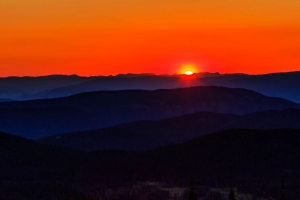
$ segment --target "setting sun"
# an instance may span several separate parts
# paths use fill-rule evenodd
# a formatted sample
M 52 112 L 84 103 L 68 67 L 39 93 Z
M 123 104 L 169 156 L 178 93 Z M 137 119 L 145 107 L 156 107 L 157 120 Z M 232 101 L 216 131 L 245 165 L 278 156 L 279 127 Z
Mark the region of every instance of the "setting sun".
M 199 71 L 197 66 L 195 65 L 197 64 L 191 63 L 187 63 L 180 65 L 180 68 L 179 73 L 182 74 L 187 75 L 189 76 L 195 74 L 193 73 L 198 73 L 198 71 Z
M 195 74 L 191 71 L 185 71 L 185 73 L 183 74 L 190 76 L 188 75 L 192 75 Z

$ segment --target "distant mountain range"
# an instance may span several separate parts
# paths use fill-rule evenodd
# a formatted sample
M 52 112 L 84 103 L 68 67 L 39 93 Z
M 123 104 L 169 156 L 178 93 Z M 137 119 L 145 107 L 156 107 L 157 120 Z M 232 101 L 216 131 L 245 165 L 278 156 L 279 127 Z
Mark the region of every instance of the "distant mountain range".
M 169 144 L 179 143 L 202 136 L 209 133 L 229 129 L 243 128 L 246 129 L 268 129 L 291 128 L 296 128 L 300 129 L 300 110 L 294 109 L 287 109 L 289 110 L 275 111 L 266 111 L 253 113 L 245 115 L 221 114 L 205 112 L 200 112 L 173 118 L 155 121 L 140 121 L 92 131 L 79 132 L 57 135 L 38 140 L 40 142 L 44 144 L 69 147 L 86 151 L 107 150 L 125 150 L 129 151 L 146 150 Z
M 279 97 L 287 99 L 296 102 L 300 102 L 300 72 L 290 72 L 288 73 L 278 73 L 259 75 L 249 75 L 241 74 L 237 75 L 231 74 L 213 77 L 205 77 L 200 79 L 203 85 L 208 85 L 228 87 L 235 88 L 243 88 L 252 90 L 258 92 L 267 96 Z
M 0 98 L 5 98 L 17 100 L 25 100 L 27 95 L 29 95 L 43 91 L 53 89 L 55 88 L 68 86 L 81 83 L 90 80 L 101 78 L 102 77 L 82 77 L 75 75 L 69 75 L 71 76 L 63 75 L 48 75 L 50 76 L 32 77 L 14 77 L 0 78 Z
M 77 131 L 83 131 L 97 129 L 140 120 L 159 120 L 202 111 L 220 113 L 243 114 L 267 110 L 281 110 L 289 108 L 299 108 L 298 104 L 283 99 L 268 97 L 252 91 L 244 89 L 233 89 L 221 87 L 201 87 L 196 87 L 176 89 L 147 91 L 143 90 L 104 91 L 80 94 L 64 98 L 26 101 L 0 103 L 0 130 L 25 137 L 35 139 L 50 136 L 56 134 Z
M 79 84 L 63 87 L 47 90 L 32 94 L 22 96 L 21 99 L 35 99 L 52 98 L 63 97 L 85 92 L 102 91 L 125 90 L 137 90 L 139 89 L 144 90 L 167 89 L 177 88 L 181 88 L 200 85 L 198 79 L 192 79 L 188 81 L 183 79 L 178 76 L 158 76 L 154 75 L 148 76 L 139 75 L 135 76 L 117 76 L 105 77 L 94 80 L 84 82 Z
M 0 98 L 6 98 L 18 100 L 25 100 L 63 97 L 86 92 L 116 90 L 134 90 L 141 89 L 146 90 L 167 89 L 196 86 L 218 86 L 236 88 L 243 88 L 252 90 L 268 96 L 284 98 L 296 102 L 300 102 L 300 72 L 290 72 L 288 73 L 278 73 L 258 75 L 236 74 L 202 73 L 196 74 L 191 77 L 187 77 L 184 75 L 165 75 L 143 74 L 122 74 L 115 76 L 80 77 L 75 75 L 70 76 L 58 75 L 39 77 L 18 77 L 0 78 Z

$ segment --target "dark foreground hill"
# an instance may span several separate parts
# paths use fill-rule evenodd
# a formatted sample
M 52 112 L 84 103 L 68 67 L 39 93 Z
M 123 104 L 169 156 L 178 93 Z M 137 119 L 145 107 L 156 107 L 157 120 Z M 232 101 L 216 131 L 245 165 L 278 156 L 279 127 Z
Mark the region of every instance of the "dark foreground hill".
M 64 148 L 54 147 L 50 147 L 36 143 L 35 142 L 18 136 L 14 136 L 4 133 L 0 132 L 0 169 L 0 180 L 6 179 L 3 177 L 10 177 L 11 180 L 23 180 L 24 178 L 27 180 L 49 180 L 53 178 L 56 180 L 65 180 L 71 177 L 67 175 L 74 172 L 70 166 L 69 161 L 75 164 L 76 159 L 83 155 L 84 153 L 79 151 L 69 150 Z M 53 168 L 53 173 L 47 170 L 47 168 Z
M 253 91 L 242 89 L 232 89 L 212 86 L 210 87 L 196 87 L 176 89 L 148 91 L 142 90 L 112 91 L 107 91 L 87 93 L 80 94 L 64 98 L 39 100 L 19 102 L 0 103 L 0 130 L 25 137 L 30 138 L 41 138 L 61 133 L 90 130 L 141 120 L 156 120 L 173 117 L 203 111 L 221 113 L 244 114 L 266 110 L 280 110 L 290 108 L 298 108 L 299 105 L 283 99 L 267 97 Z
M 236 129 L 210 134 L 181 144 L 168 146 L 150 151 L 140 152 L 105 151 L 90 153 L 85 153 L 51 147 L 46 147 L 24 139 L 0 133 L 0 148 L 1 158 L 0 173 L 1 189 L 0 198 L 13 192 L 12 199 L 23 199 L 17 197 L 26 194 L 28 199 L 43 199 L 32 197 L 38 192 L 28 192 L 28 188 L 35 187 L 34 184 L 42 183 L 39 188 L 40 194 L 44 194 L 44 199 L 50 199 L 62 195 L 66 195 L 63 199 L 72 199 L 66 196 L 81 195 L 85 197 L 92 194 L 100 198 L 106 199 L 101 192 L 108 187 L 114 188 L 131 185 L 141 181 L 162 182 L 169 187 L 187 185 L 187 180 L 192 177 L 198 185 L 212 187 L 235 185 L 239 192 L 246 191 L 251 194 L 276 197 L 280 195 L 279 181 L 284 175 L 286 182 L 287 194 L 290 199 L 297 199 L 300 174 L 300 130 L 279 129 L 275 130 L 254 130 Z M 40 187 L 53 184 L 58 189 L 48 188 L 51 192 L 44 191 Z
M 83 199 L 83 197 L 79 190 L 74 187 L 74 179 L 77 169 L 80 168 L 80 164 L 84 159 L 84 152 L 76 151 L 55 147 L 50 147 L 36 143 L 27 139 L 7 134 L 0 132 L 0 199 L 7 200 L 16 200 L 45 199 L 49 200 L 54 199 Z
M 70 133 L 52 136 L 38 140 L 40 142 L 46 144 L 69 147 L 86 151 L 105 150 L 103 149 L 124 150 L 131 151 L 146 150 L 169 144 L 181 143 L 182 142 L 199 137 L 206 134 L 218 131 L 237 128 L 254 129 L 300 128 L 300 110 L 294 109 L 287 109 L 289 110 L 275 111 L 276 110 L 258 112 L 245 115 L 223 114 L 218 113 L 200 112 L 163 120 L 153 121 L 139 121 L 107 128 L 90 131 Z

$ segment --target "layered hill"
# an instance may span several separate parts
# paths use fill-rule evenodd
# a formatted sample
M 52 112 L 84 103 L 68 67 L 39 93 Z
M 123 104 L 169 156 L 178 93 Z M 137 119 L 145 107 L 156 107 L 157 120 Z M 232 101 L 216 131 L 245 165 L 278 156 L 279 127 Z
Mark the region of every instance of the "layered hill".
M 82 77 L 75 75 L 48 75 L 50 76 L 32 77 L 12 77 L 0 78 L 0 98 L 6 98 L 20 100 L 28 99 L 29 96 L 33 96 L 31 95 L 42 91 L 49 90 L 60 87 L 64 87 L 81 83 L 87 81 L 97 79 L 102 77 Z M 32 98 L 35 99 L 35 97 Z
M 139 121 L 107 128 L 90 131 L 79 132 L 57 135 L 37 140 L 40 142 L 45 144 L 69 147 L 86 151 L 107 150 L 125 150 L 129 151 L 136 150 L 147 150 L 170 144 L 180 143 L 210 133 L 227 129 L 234 129 L 238 128 L 251 129 L 268 129 L 291 128 L 300 128 L 300 110 L 294 109 L 288 109 L 290 110 L 274 111 L 276 110 L 259 112 L 244 115 L 224 114 L 218 113 L 200 112 L 163 120 L 151 121 Z
M 201 85 L 198 78 L 194 77 L 189 80 L 184 79 L 183 76 L 173 75 L 175 76 L 163 76 L 142 74 L 141 75 L 129 76 L 131 75 L 123 76 L 115 76 L 101 77 L 94 80 L 85 81 L 85 82 L 69 86 L 59 87 L 30 94 L 22 97 L 24 99 L 36 99 L 55 98 L 69 96 L 80 93 L 86 92 L 103 91 L 126 90 L 145 90 L 168 89 L 172 89 L 176 88 L 185 87 L 197 86 Z
M 40 138 L 66 132 L 90 130 L 141 120 L 158 120 L 203 111 L 219 113 L 244 114 L 267 110 L 280 110 L 290 108 L 299 108 L 298 104 L 279 98 L 271 98 L 249 90 L 243 89 L 232 89 L 221 87 L 212 87 L 196 87 L 176 89 L 148 91 L 142 90 L 107 91 L 87 93 L 80 94 L 64 98 L 51 99 L 15 102 L 0 103 L 0 130 L 14 134 L 29 138 Z
M 300 93 L 298 88 L 300 88 L 300 72 L 289 72 L 287 73 L 277 73 L 257 75 L 239 74 L 200 73 L 188 78 L 183 75 L 165 75 L 143 74 L 132 74 L 113 76 L 88 77 L 68 76 L 64 76 L 28 77 L 12 77 L 4 79 L 0 79 L 0 98 L 10 98 L 18 100 L 41 99 L 63 97 L 85 92 L 112 90 L 131 90 L 142 89 L 146 90 L 165 89 L 169 89 L 181 87 L 200 86 L 220 86 L 225 87 L 250 89 L 265 95 L 283 98 L 300 103 Z
M 202 85 L 208 85 L 228 87 L 235 88 L 243 88 L 253 90 L 260 93 L 268 96 L 279 97 L 287 99 L 296 102 L 300 102 L 300 72 L 291 72 L 287 73 L 277 73 L 258 75 L 234 74 L 227 74 L 219 76 L 213 77 L 204 77 L 200 79 Z

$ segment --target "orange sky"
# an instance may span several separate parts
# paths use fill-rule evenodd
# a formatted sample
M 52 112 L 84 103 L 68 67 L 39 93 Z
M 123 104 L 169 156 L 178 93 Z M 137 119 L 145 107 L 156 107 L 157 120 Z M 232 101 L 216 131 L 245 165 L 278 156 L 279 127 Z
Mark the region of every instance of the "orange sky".
M 0 5 L 0 76 L 20 76 L 29 75 L 34 76 L 52 74 L 104 75 L 123 73 L 143 73 L 147 72 L 160 74 L 169 73 L 182 73 L 182 66 L 187 63 L 196 66 L 196 71 L 205 71 L 225 73 L 241 72 L 254 74 L 284 71 L 293 71 L 300 70 L 300 17 L 298 13 L 300 9 L 300 1 L 290 0 L 229 0 L 225 1 L 215 0 L 206 1 L 202 0 L 175 0 L 171 1 L 151 0 L 77 0 L 1 0 Z

